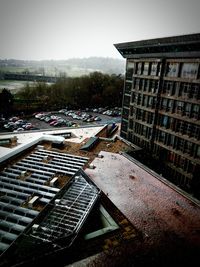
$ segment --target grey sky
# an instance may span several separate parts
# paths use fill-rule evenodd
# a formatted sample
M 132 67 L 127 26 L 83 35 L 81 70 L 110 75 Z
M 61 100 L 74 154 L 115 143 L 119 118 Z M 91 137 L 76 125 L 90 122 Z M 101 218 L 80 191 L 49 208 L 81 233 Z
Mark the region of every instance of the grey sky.
M 200 19 L 199 15 L 200 7 L 200 0 L 112 0 L 0 0 L 0 58 L 33 59 L 65 59 L 75 57 L 104 56 L 105 57 L 121 57 L 112 44 L 117 43 L 184 34 L 195 33 L 200 32 Z

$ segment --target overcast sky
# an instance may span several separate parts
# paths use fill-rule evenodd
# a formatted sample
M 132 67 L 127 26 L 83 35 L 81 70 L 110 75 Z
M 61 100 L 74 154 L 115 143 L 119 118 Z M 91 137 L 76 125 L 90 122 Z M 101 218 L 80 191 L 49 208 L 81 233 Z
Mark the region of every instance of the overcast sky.
M 200 0 L 0 0 L 0 58 L 33 59 L 65 59 L 75 57 L 87 57 L 94 56 L 115 57 L 122 58 L 113 45 L 117 43 L 184 34 L 195 33 L 200 32 Z

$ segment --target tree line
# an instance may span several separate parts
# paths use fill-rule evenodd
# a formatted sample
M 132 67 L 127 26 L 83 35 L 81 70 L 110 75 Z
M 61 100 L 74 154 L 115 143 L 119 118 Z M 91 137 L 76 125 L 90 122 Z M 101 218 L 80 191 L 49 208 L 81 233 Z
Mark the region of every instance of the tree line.
M 78 108 L 82 109 L 90 107 L 121 106 L 124 79 L 121 75 L 111 74 L 113 75 L 104 74 L 100 72 L 95 72 L 84 76 L 74 78 L 70 77 L 60 77 L 55 84 L 49 85 L 45 83 L 37 83 L 32 86 L 27 83 L 19 92 L 15 94 L 14 101 L 15 99 L 15 105 L 20 105 L 21 107 L 25 106 L 25 109 L 31 110 L 35 109 L 50 110 L 56 110 L 67 107 L 70 108 Z

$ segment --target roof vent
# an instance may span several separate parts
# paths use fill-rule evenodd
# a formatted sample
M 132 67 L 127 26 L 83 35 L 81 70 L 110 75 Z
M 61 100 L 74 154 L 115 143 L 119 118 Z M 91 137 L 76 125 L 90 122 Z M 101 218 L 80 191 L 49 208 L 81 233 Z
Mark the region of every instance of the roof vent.
M 92 164 L 90 164 L 89 167 L 91 169 L 95 169 L 95 166 Z
M 50 182 L 50 186 L 53 187 L 58 183 L 58 177 L 54 177 Z
M 39 196 L 35 196 L 32 198 L 31 199 L 28 203 L 28 207 L 31 208 L 33 208 L 33 205 L 39 200 Z

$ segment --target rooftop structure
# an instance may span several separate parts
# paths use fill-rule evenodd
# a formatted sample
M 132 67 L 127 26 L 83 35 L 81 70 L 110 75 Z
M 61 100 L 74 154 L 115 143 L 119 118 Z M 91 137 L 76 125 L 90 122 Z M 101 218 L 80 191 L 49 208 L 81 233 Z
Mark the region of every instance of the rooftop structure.
M 198 258 L 198 252 L 200 248 L 200 206 L 199 201 L 193 198 L 157 174 L 129 156 L 125 153 L 131 149 L 139 149 L 120 137 L 108 139 L 104 137 L 104 127 L 100 127 L 94 135 L 94 129 L 85 128 L 86 135 L 81 142 L 76 143 L 73 136 L 65 140 L 63 148 L 52 148 L 53 137 L 48 140 L 39 138 L 37 143 L 33 144 L 31 138 L 35 141 L 34 135 L 24 136 L 24 140 L 29 140 L 32 146 L 24 143 L 25 150 L 21 150 L 11 158 L 5 160 L 1 166 L 2 182 L 6 187 L 1 190 L 0 205 L 4 222 L 0 227 L 0 234 L 2 249 L 1 261 L 0 266 L 32 266 L 45 265 L 70 266 L 116 266 L 144 266 L 148 264 L 156 266 L 169 266 L 183 264 L 193 265 Z M 81 149 L 92 136 L 98 136 L 99 140 L 96 145 L 85 151 Z M 21 220 L 18 212 L 25 212 Z M 57 135 L 60 130 L 52 132 Z M 10 227 L 5 229 L 5 223 Z M 17 229 L 23 225 L 23 229 Z M 16 133 L 17 138 L 21 135 Z M 21 194 L 23 198 L 17 197 Z M 91 163 L 94 168 L 90 168 Z

